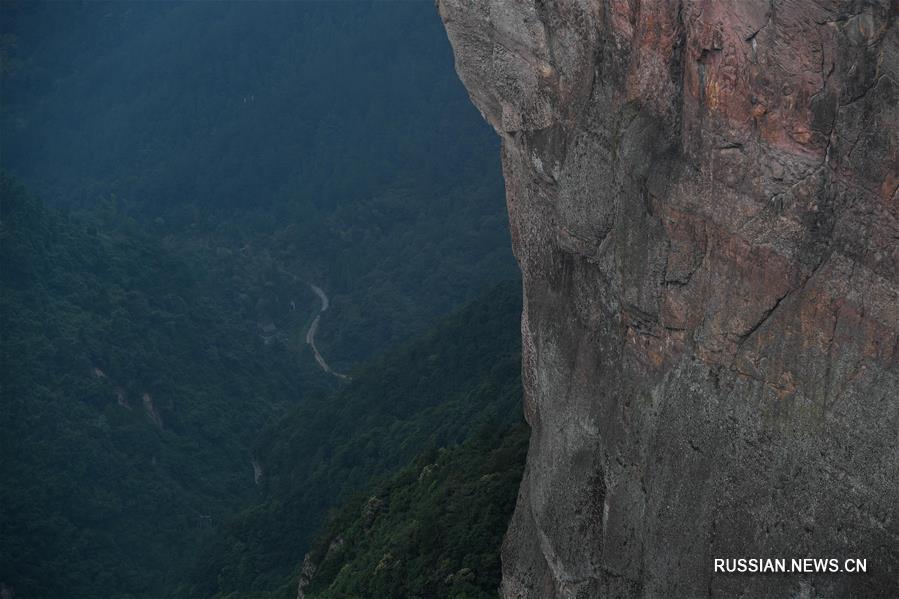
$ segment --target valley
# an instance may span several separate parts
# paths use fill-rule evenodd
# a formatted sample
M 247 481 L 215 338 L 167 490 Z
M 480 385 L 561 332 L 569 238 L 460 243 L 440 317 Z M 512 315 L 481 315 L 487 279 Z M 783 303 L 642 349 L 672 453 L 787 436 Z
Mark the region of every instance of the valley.
M 496 139 L 470 103 L 453 70 L 451 51 L 432 5 L 412 3 L 66 3 L 10 1 L 0 5 L 0 155 L 3 174 L 0 213 L 2 351 L 0 369 L 3 491 L 0 495 L 0 586 L 17 597 L 294 597 L 304 557 L 335 511 L 428 453 L 466 443 L 481 423 L 496 422 L 497 434 L 484 447 L 501 442 L 519 419 L 518 282 L 511 252 Z M 496 585 L 498 570 L 489 556 L 468 563 L 456 542 L 445 548 L 454 563 L 479 572 L 479 585 Z M 483 554 L 496 555 L 504 514 L 483 521 Z M 492 492 L 507 498 L 515 485 L 505 478 Z M 495 467 L 514 478 L 516 460 Z

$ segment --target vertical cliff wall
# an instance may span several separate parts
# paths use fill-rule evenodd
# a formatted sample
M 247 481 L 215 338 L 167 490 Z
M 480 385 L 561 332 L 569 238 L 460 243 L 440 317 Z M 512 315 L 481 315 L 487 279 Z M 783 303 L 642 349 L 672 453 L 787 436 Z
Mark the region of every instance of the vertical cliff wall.
M 522 321 L 526 416 L 533 430 L 524 483 L 504 548 L 504 595 L 511 597 L 894 597 L 899 579 L 899 386 L 897 268 L 899 257 L 899 108 L 899 39 L 892 2 L 842 2 L 822 0 L 725 1 L 573 0 L 437 0 L 462 78 L 478 108 L 500 134 L 514 247 L 524 275 L 525 305 Z M 713 559 L 735 557 L 866 557 L 868 574 L 735 575 L 713 573 Z

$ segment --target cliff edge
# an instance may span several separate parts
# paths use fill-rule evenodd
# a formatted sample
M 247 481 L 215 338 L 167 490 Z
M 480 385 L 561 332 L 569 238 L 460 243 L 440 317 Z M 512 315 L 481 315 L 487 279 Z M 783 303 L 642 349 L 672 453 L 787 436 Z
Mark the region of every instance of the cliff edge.
M 801 0 L 735 2 L 619 0 L 437 0 L 461 77 L 478 109 L 500 134 L 514 248 L 523 273 L 525 302 L 522 321 L 525 412 L 532 432 L 525 476 L 503 552 L 505 597 L 894 597 L 899 583 L 899 291 L 899 138 L 899 39 L 892 2 Z M 715 558 L 866 558 L 867 574 L 728 574 L 713 571 Z

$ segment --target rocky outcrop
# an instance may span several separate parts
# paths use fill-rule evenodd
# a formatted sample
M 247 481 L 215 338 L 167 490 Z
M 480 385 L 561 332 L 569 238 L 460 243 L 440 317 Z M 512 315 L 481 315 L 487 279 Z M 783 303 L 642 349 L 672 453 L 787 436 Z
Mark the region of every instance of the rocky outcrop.
M 480 111 L 502 136 L 507 199 L 515 249 L 524 277 L 523 345 L 526 416 L 533 430 L 524 482 L 503 550 L 505 597 L 894 597 L 899 579 L 899 356 L 897 351 L 899 231 L 899 108 L 899 40 L 892 3 L 801 0 L 731 2 L 620 0 L 437 0 L 462 78 Z M 865 558 L 868 574 L 731 574 L 714 572 L 714 558 Z

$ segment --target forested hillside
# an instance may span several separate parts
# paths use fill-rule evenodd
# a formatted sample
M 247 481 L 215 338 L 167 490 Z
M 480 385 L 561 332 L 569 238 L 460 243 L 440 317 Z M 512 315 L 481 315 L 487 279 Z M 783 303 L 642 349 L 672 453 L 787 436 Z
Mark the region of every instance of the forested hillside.
M 24 596 L 159 596 L 174 591 L 188 597 L 230 592 L 271 592 L 288 584 L 311 538 L 332 506 L 429 449 L 457 444 L 484 421 L 502 429 L 517 419 L 520 392 L 517 322 L 520 309 L 518 283 L 502 285 L 417 340 L 396 349 L 363 368 L 346 388 L 331 394 L 332 383 L 290 339 L 266 344 L 258 332 L 255 312 L 216 285 L 216 264 L 187 263 L 151 238 L 104 230 L 101 222 L 76 219 L 44 206 L 9 177 L 1 178 L 2 330 L 3 524 L 0 580 Z M 253 281 L 253 268 L 235 269 L 229 283 L 246 292 L 264 293 L 272 287 Z M 302 284 L 295 290 L 310 314 L 315 302 Z M 277 425 L 265 424 L 283 413 Z
M 459 538 L 421 557 L 420 566 L 434 569 L 409 583 L 425 594 L 451 589 L 481 592 L 496 585 L 498 540 L 520 473 L 520 285 L 510 247 L 496 141 L 457 80 L 447 39 L 431 2 L 34 2 L 8 0 L 0 3 L 0 438 L 0 591 L 19 597 L 295 597 L 304 552 L 345 529 L 356 531 L 358 552 L 317 556 L 323 572 L 310 588 L 398 593 L 397 586 L 367 586 L 332 571 L 340 559 L 364 574 L 378 551 L 412 555 L 417 549 L 398 522 L 425 513 L 443 531 L 477 530 L 469 556 Z M 317 328 L 316 345 L 345 381 L 322 371 L 304 340 L 320 303 L 309 284 L 322 288 L 331 300 Z M 360 535 L 354 520 L 360 498 L 382 497 L 386 507 L 370 536 Z M 455 521 L 435 511 L 435 500 L 457 487 L 468 489 L 449 503 L 479 519 Z M 440 466 L 432 487 L 415 489 L 410 477 L 426 463 Z M 446 568 L 462 572 L 458 585 L 432 586 Z
M 84 210 L 104 206 L 153 235 L 180 243 L 197 241 L 235 253 L 247 247 L 279 255 L 297 273 L 322 285 L 332 296 L 333 310 L 325 316 L 319 344 L 341 371 L 382 351 L 386 345 L 424 331 L 434 318 L 475 297 L 484 286 L 515 276 L 506 223 L 496 139 L 471 105 L 453 70 L 450 49 L 433 5 L 426 2 L 181 2 L 9 2 L 2 3 L 0 137 L 3 164 L 49 201 Z
M 514 507 L 523 469 L 528 439 L 527 429 L 523 423 L 510 428 L 486 424 L 462 445 L 423 454 L 401 472 L 373 489 L 346 502 L 318 537 L 297 578 L 297 584 L 308 598 L 381 597 L 435 597 L 496 598 L 501 580 L 500 547 Z
M 321 527 L 328 510 L 384 475 L 399 470 L 422 453 L 461 442 L 487 423 L 500 431 L 520 420 L 520 366 L 518 325 L 520 299 L 518 283 L 503 284 L 444 321 L 426 335 L 378 359 L 358 374 L 350 386 L 333 395 L 306 401 L 263 436 L 255 451 L 266 474 L 264 482 L 265 498 L 216 531 L 179 593 L 183 596 L 254 596 L 254 592 L 283 596 L 294 583 L 299 564 L 313 534 Z
M 0 180 L 0 300 L 3 472 L 0 548 L 0 579 L 25 597 L 159 595 L 174 566 L 195 550 L 197 537 L 254 495 L 251 444 L 264 424 L 301 399 L 301 389 L 328 388 L 322 374 L 282 343 L 264 344 L 251 314 L 245 314 L 196 272 L 204 269 L 182 261 L 151 239 L 106 231 L 93 222 L 71 218 L 46 207 L 6 176 Z M 310 309 L 314 301 L 302 287 L 294 290 Z

